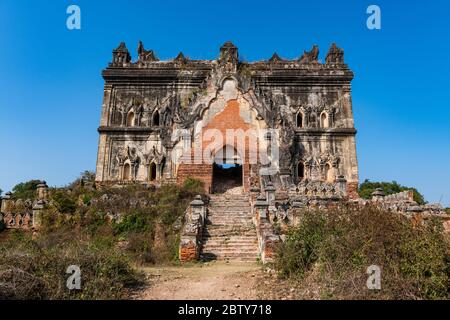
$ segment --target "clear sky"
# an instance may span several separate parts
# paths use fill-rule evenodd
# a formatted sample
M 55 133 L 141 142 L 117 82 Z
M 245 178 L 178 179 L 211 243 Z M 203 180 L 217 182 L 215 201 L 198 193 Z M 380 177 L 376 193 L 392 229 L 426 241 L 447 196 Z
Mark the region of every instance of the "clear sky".
M 82 171 L 95 169 L 103 83 L 100 72 L 111 60 L 111 50 L 124 40 L 135 59 L 138 40 L 142 40 L 147 49 L 154 49 L 160 59 L 174 58 L 180 50 L 193 59 L 216 59 L 221 44 L 230 39 L 238 46 L 241 57 L 248 61 L 270 58 L 274 51 L 284 58 L 295 58 L 314 44 L 320 45 L 322 61 L 331 43 L 335 42 L 345 50 L 345 59 L 355 74 L 353 85 L 353 105 L 357 130 L 357 150 L 361 179 L 393 181 L 418 188 L 430 202 L 441 202 L 450 206 L 450 29 L 449 25 L 450 5 L 449 0 L 407 1 L 358 0 L 272 1 L 136 1 L 65 0 L 51 1 L 0 0 L 0 35 L 2 42 L 0 54 L 0 188 L 7 192 L 17 183 L 33 178 L 44 179 L 52 186 L 66 185 Z M 366 9 L 372 3 L 381 7 L 382 30 L 369 30 L 366 26 Z M 81 7 L 81 30 L 69 31 L 66 26 L 66 9 L 71 3 Z

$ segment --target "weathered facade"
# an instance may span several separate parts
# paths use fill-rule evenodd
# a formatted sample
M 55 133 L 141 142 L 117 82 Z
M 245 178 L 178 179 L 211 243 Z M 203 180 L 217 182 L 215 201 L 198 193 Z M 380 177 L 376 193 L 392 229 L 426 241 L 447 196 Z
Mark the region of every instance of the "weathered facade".
M 320 194 L 357 197 L 358 173 L 351 94 L 352 72 L 344 62 L 344 52 L 333 43 L 322 64 L 318 59 L 319 51 L 316 46 L 296 60 L 285 60 L 274 54 L 269 60 L 249 63 L 239 61 L 238 50 L 230 41 L 221 46 L 218 60 L 191 60 L 180 53 L 174 60 L 160 61 L 152 51 L 147 50 L 139 43 L 137 61 L 133 61 L 124 43 L 113 51 L 113 60 L 102 74 L 105 82 L 96 173 L 96 181 L 101 184 L 124 184 L 134 182 L 158 184 L 184 181 L 188 177 L 201 179 L 209 193 L 221 192 L 232 186 L 242 185 L 245 192 L 256 189 L 263 190 L 269 180 L 278 191 L 304 196 Z M 248 132 L 256 132 L 259 138 L 255 140 Z M 228 139 L 231 129 L 235 137 Z M 239 139 L 243 139 L 241 145 L 237 147 Z

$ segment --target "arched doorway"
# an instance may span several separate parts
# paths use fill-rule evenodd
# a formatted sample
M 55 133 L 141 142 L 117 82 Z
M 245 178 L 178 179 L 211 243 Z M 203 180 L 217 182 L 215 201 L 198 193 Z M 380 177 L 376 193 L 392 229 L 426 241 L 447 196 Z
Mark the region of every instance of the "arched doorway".
M 157 167 L 155 163 L 153 161 L 150 165 L 150 181 L 155 181 L 157 178 Z
M 128 181 L 131 180 L 131 167 L 129 163 L 126 163 L 123 168 L 123 179 L 124 181 Z
M 243 170 L 241 158 L 234 147 L 226 145 L 228 146 L 225 146 L 217 152 L 214 158 L 213 170 L 212 185 L 211 193 L 223 193 L 229 190 L 234 188 L 243 186 Z

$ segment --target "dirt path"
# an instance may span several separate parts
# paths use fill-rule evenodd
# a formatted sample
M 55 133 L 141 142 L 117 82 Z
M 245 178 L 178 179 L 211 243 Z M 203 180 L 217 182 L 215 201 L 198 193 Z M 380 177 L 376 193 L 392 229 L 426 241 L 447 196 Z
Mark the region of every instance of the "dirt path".
M 231 299 L 235 300 L 244 299 L 259 299 L 257 287 L 257 279 L 262 275 L 262 267 L 254 263 L 246 263 L 232 262 L 228 263 L 216 262 L 180 266 L 152 267 L 142 269 L 147 275 L 150 285 L 136 296 L 137 299 L 152 300 L 188 300 L 192 299 L 207 300 L 212 300 Z

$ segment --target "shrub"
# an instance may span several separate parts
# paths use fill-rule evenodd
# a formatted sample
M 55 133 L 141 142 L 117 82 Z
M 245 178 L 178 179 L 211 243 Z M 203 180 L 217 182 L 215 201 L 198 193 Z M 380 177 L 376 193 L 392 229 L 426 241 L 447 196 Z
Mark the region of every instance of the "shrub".
M 202 184 L 192 179 L 185 186 L 169 185 L 153 190 L 139 184 L 120 188 L 105 188 L 98 190 L 79 185 L 68 188 L 53 189 L 50 193 L 50 201 L 43 210 L 41 227 L 38 237 L 34 239 L 27 233 L 13 231 L 7 234 L 10 240 L 0 244 L 0 299 L 107 299 L 126 298 L 131 287 L 139 281 L 140 277 L 131 266 L 137 263 L 166 263 L 177 259 L 179 240 L 180 221 L 189 203 L 197 193 L 203 193 Z M 80 265 L 82 273 L 82 291 L 68 291 L 64 285 L 68 276 L 65 272 L 69 265 Z M 115 222 L 108 219 L 112 216 L 120 218 Z
M 142 276 L 132 269 L 128 259 L 124 254 L 112 249 L 109 245 L 102 245 L 91 239 L 85 239 L 74 236 L 69 240 L 66 233 L 63 237 L 54 236 L 53 241 L 48 241 L 47 237 L 34 240 L 27 236 L 20 241 L 14 240 L 0 246 L 0 299 L 115 299 L 126 298 L 128 290 L 142 281 Z M 81 270 L 81 290 L 67 290 L 66 281 L 70 275 L 65 272 L 70 265 L 78 265 Z
M 66 191 L 62 190 L 56 190 L 51 193 L 51 197 L 55 202 L 59 212 L 64 213 L 70 213 L 68 214 L 74 213 L 77 208 L 76 202 Z
M 195 179 L 191 177 L 188 177 L 184 182 L 183 187 L 186 191 L 192 194 L 203 194 L 204 192 L 204 184 L 202 181 Z
M 373 298 L 382 299 L 439 299 L 448 298 L 447 289 L 449 285 L 448 253 L 446 249 L 449 244 L 444 235 L 430 227 L 413 227 L 407 217 L 373 208 L 337 210 L 328 212 L 302 212 L 300 225 L 291 228 L 287 234 L 286 241 L 279 246 L 274 265 L 282 277 L 299 279 L 303 282 L 307 277 L 314 276 L 328 297 L 359 299 Z M 367 275 L 365 270 L 371 265 L 379 265 L 382 270 L 382 291 L 373 291 L 366 288 Z
M 113 226 L 114 231 L 118 234 L 121 235 L 134 232 L 146 232 L 152 229 L 152 224 L 150 216 L 144 214 L 140 211 L 135 211 L 125 215 L 119 223 L 115 223 Z
M 95 172 L 87 170 L 86 170 L 80 174 L 80 176 L 67 186 L 71 189 L 73 189 L 79 187 L 83 187 L 85 183 L 94 183 L 95 181 Z
M 414 195 L 414 201 L 421 205 L 426 203 L 422 194 L 418 192 L 419 191 L 415 188 L 402 186 L 395 181 L 391 182 L 372 182 L 367 179 L 360 185 L 358 192 L 360 197 L 365 199 L 369 199 L 372 197 L 372 193 L 378 188 L 381 188 L 386 195 L 389 195 L 409 190 L 412 190 Z

